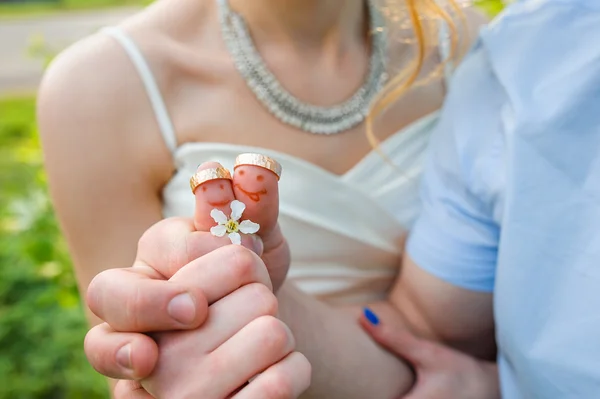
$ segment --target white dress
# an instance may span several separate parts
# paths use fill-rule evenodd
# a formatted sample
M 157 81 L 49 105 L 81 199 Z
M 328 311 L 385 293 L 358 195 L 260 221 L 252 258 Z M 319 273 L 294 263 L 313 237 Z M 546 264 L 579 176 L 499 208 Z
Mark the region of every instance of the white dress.
M 201 162 L 216 161 L 231 169 L 237 155 L 246 152 L 257 152 L 276 158 L 283 165 L 283 174 L 280 183 L 280 225 L 290 245 L 292 262 L 288 277 L 304 291 L 333 303 L 355 304 L 382 299 L 392 283 L 398 271 L 401 252 L 401 240 L 419 213 L 418 187 L 425 153 L 431 132 L 438 120 L 437 111 L 415 122 L 394 134 L 380 145 L 394 165 L 373 150 L 344 175 L 336 175 L 297 157 L 267 149 L 220 143 L 194 142 L 178 146 L 174 130 L 158 87 L 142 53 L 132 39 L 119 29 L 112 27 L 104 30 L 122 45 L 138 70 L 152 104 L 166 144 L 173 154 L 177 171 L 163 190 L 163 217 L 181 216 L 192 217 L 194 209 L 194 199 L 189 190 L 189 179 Z M 445 39 L 440 47 L 444 57 L 447 44 Z M 316 197 L 307 193 L 320 193 Z

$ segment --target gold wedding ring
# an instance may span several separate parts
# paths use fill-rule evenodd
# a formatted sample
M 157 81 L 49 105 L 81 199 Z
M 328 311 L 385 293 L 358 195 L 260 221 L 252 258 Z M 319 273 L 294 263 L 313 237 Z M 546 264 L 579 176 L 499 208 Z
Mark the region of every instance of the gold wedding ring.
M 232 180 L 231 173 L 226 169 L 222 167 L 216 168 L 210 168 L 197 171 L 190 179 L 190 187 L 193 194 L 197 188 L 197 187 L 206 182 L 213 180 L 221 179 L 225 179 Z
M 244 154 L 240 154 L 236 159 L 234 167 L 234 171 L 238 167 L 243 165 L 247 165 L 258 166 L 267 169 L 271 171 L 276 175 L 278 180 L 280 179 L 282 171 L 282 166 L 274 159 L 264 155 L 252 153 L 246 153 Z

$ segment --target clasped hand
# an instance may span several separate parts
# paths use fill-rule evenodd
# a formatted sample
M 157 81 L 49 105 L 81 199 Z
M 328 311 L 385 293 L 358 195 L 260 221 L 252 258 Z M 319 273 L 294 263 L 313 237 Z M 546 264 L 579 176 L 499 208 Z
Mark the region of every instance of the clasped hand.
M 156 223 L 140 239 L 134 264 L 130 268 L 108 270 L 98 275 L 89 286 L 86 297 L 89 309 L 105 322 L 91 329 L 85 339 L 85 350 L 91 364 L 100 373 L 119 380 L 114 393 L 117 399 L 149 398 L 258 399 L 298 397 L 310 384 L 310 365 L 303 355 L 295 351 L 294 337 L 288 327 L 276 317 L 278 304 L 274 291 L 282 284 L 289 267 L 290 257 L 288 246 L 277 225 L 278 209 L 278 184 L 276 176 L 267 170 L 256 166 L 241 166 L 232 181 L 225 179 L 208 181 L 195 190 L 196 203 L 194 219 L 170 218 Z M 260 228 L 256 235 L 242 235 L 242 245 L 232 245 L 228 236 L 218 237 L 208 232 L 216 223 L 210 215 L 213 209 L 219 209 L 226 215 L 231 214 L 230 203 L 236 199 L 247 205 L 242 217 L 259 224 Z M 209 163 L 201 165 L 200 169 L 213 168 L 218 165 Z M 247 193 L 261 193 L 251 197 Z

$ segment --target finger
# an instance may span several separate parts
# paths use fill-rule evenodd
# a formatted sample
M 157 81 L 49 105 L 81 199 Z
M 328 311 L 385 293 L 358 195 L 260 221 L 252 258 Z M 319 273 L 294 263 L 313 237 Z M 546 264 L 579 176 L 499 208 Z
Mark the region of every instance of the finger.
M 279 198 L 278 175 L 266 167 L 249 164 L 236 165 L 233 180 L 233 191 L 237 200 L 241 201 L 246 205 L 246 209 L 244 210 L 243 219 L 248 219 L 260 225 L 260 229 L 257 234 L 262 238 L 267 248 L 271 248 L 274 246 L 269 241 L 279 237 L 272 237 L 273 233 L 277 233 L 276 229 L 279 210 Z M 238 162 L 254 162 L 258 155 L 243 154 L 238 157 Z
M 148 229 L 139 240 L 136 261 L 136 265 L 145 264 L 159 272 L 151 277 L 166 279 L 170 278 L 182 267 L 192 261 L 220 247 L 232 244 L 227 237 L 216 237 L 208 232 L 196 231 L 193 220 L 186 218 L 168 218 L 157 223 Z M 242 245 L 261 255 L 263 248 L 261 240 L 254 240 L 252 236 L 242 236 Z
M 158 348 L 156 343 L 149 337 L 143 334 L 115 332 L 105 322 L 92 328 L 85 337 L 84 348 L 88 360 L 94 369 L 105 376 L 117 379 L 138 379 L 147 377 L 153 370 L 158 359 Z
M 96 276 L 88 288 L 86 299 L 89 307 L 94 314 L 109 324 L 113 329 L 123 332 L 149 332 L 188 329 L 196 328 L 204 322 L 208 314 L 208 306 L 247 284 L 260 283 L 272 290 L 271 280 L 263 262 L 255 253 L 241 246 L 230 245 L 215 250 L 183 267 L 168 281 L 152 279 L 148 276 L 154 271 L 142 266 L 128 269 L 111 269 L 103 272 Z
M 197 287 L 204 295 L 210 305 L 243 286 L 252 283 L 259 283 L 272 290 L 272 284 L 266 268 L 260 257 L 253 252 L 243 247 L 236 245 L 230 245 L 215 250 L 185 266 L 168 281 L 175 283 L 193 285 Z
M 194 260 L 211 252 L 218 248 L 232 244 L 230 239 L 227 237 L 217 237 L 209 232 L 200 231 L 192 232 L 188 239 L 188 252 L 190 261 Z M 249 249 L 260 256 L 263 254 L 263 242 L 258 236 L 251 234 L 252 235 L 241 234 L 241 246 Z
M 274 286 L 278 288 L 284 280 L 287 272 L 290 259 L 289 249 L 277 222 L 279 211 L 279 196 L 278 175 L 266 167 L 255 165 L 260 164 L 270 166 L 276 161 L 261 162 L 261 160 L 270 159 L 257 154 L 241 154 L 236 161 L 233 182 L 234 192 L 237 200 L 243 202 L 246 206 L 242 217 L 260 225 L 257 235 L 262 239 L 264 247 L 263 259 L 268 266 Z
M 209 369 L 215 380 L 220 379 L 220 385 L 214 389 L 224 389 L 224 392 L 215 392 L 215 397 L 225 397 L 251 378 L 279 361 L 292 352 L 295 346 L 295 341 L 288 327 L 276 317 L 264 316 L 251 322 L 230 339 L 210 354 L 211 364 Z
M 211 215 L 212 209 L 218 209 L 229 217 L 230 211 L 230 204 L 235 198 L 231 183 L 231 179 L 223 178 L 213 178 L 202 183 L 195 189 L 194 194 L 196 202 L 194 217 L 194 223 L 197 231 L 208 231 L 216 224 Z M 216 162 L 205 162 L 199 166 L 196 173 L 200 175 L 203 171 L 207 171 L 219 169 L 226 170 L 222 165 Z
M 240 392 L 233 396 L 233 399 L 296 399 L 310 386 L 311 378 L 311 366 L 306 357 L 298 352 L 293 352 L 281 361 L 270 367 L 259 375 L 249 384 L 243 388 Z
M 425 367 L 431 364 L 435 364 L 437 353 L 437 348 L 439 345 L 417 337 L 405 328 L 401 321 L 392 317 L 383 320 L 380 316 L 375 314 L 372 310 L 365 308 L 362 316 L 359 321 L 361 325 L 371 336 L 374 340 L 384 347 L 398 356 L 405 359 L 411 363 L 416 367 Z
M 149 393 L 145 391 L 137 381 L 129 381 L 123 380 L 117 382 L 114 391 L 114 399 L 154 399 Z
M 208 306 L 203 291 L 198 285 L 184 280 L 175 282 L 155 279 L 155 271 L 142 267 L 123 269 L 110 269 L 102 272 L 93 279 L 88 288 L 86 295 L 86 299 L 88 306 L 93 313 L 117 331 L 145 332 L 196 328 L 205 320 L 208 312 Z
M 274 294 L 264 284 L 254 283 L 243 286 L 212 305 L 209 309 L 209 316 L 206 322 L 202 327 L 203 335 L 203 345 L 213 351 L 232 337 L 245 326 L 261 316 L 277 316 L 278 302 Z
M 231 180 L 224 178 L 220 178 L 207 181 L 199 185 L 194 192 L 196 202 L 194 217 L 194 225 L 196 230 L 206 232 L 210 231 L 215 234 L 219 234 L 218 238 L 211 234 L 214 242 L 219 242 L 221 246 L 229 244 L 233 241 L 229 238 L 224 226 L 218 227 L 219 224 L 223 225 L 224 222 L 229 219 L 232 213 L 231 203 L 236 199 L 233 190 Z M 260 255 L 262 254 L 263 246 L 262 240 L 258 236 L 250 235 L 240 235 L 243 245 L 253 250 Z M 220 168 L 224 169 L 221 164 L 214 162 L 208 162 L 201 164 L 198 168 L 197 173 L 204 171 Z M 211 230 L 212 228 L 221 229 L 221 231 Z

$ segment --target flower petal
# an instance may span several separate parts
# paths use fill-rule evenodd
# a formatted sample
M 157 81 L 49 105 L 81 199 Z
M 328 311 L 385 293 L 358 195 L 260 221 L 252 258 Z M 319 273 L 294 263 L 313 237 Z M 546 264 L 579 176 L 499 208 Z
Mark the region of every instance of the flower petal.
M 223 237 L 226 233 L 227 230 L 225 226 L 223 225 L 218 225 L 211 228 L 210 231 L 213 236 L 219 237 Z
M 214 221 L 220 225 L 221 225 L 225 224 L 228 220 L 227 216 L 221 211 L 217 209 L 213 209 L 210 213 L 210 215 L 213 219 Z
M 239 233 L 230 233 L 228 236 L 232 243 L 233 244 L 237 245 L 241 245 L 241 237 Z
M 239 225 L 239 231 L 240 231 L 245 234 L 252 234 L 256 233 L 259 229 L 260 225 L 249 220 L 243 220 Z
M 230 206 L 232 213 L 231 211 L 231 216 L 230 216 L 232 220 L 237 221 L 240 219 L 246 207 L 245 204 L 237 200 L 235 200 L 231 202 Z

